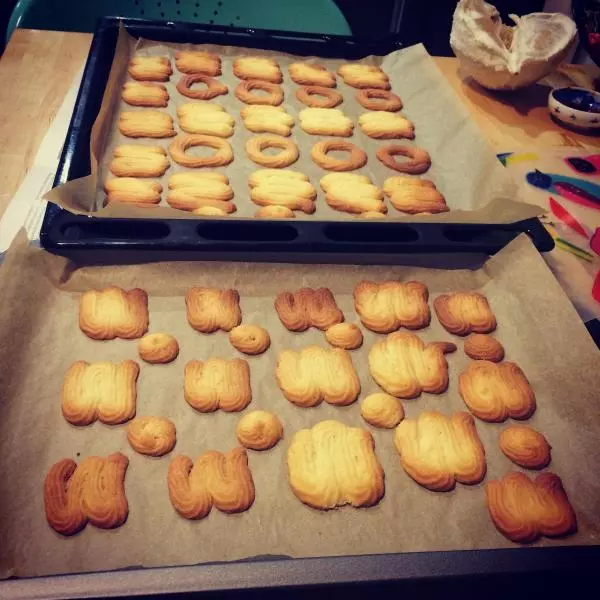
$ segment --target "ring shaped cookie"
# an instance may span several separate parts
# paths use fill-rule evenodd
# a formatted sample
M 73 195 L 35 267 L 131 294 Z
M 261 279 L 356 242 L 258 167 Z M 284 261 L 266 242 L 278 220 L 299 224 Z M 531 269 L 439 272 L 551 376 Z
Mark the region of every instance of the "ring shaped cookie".
M 377 158 L 387 167 L 396 171 L 411 174 L 421 174 L 427 171 L 431 165 L 431 159 L 429 154 L 424 150 L 420 148 L 392 144 L 383 146 L 378 149 L 376 153 Z M 409 159 L 401 163 L 395 160 L 395 156 L 403 156 Z
M 232 162 L 233 158 L 233 153 L 231 145 L 225 139 L 201 134 L 185 135 L 177 137 L 169 146 L 169 153 L 174 161 L 182 166 L 191 168 L 224 166 Z M 217 151 L 211 156 L 207 157 L 191 156 L 185 154 L 189 148 L 197 146 L 207 146 L 215 149 Z
M 257 164 L 267 167 L 274 168 L 281 168 L 286 167 L 294 163 L 299 158 L 299 152 L 295 143 L 287 138 L 271 135 L 264 135 L 262 136 L 256 136 L 248 140 L 246 144 L 246 151 L 250 159 Z M 267 155 L 262 152 L 268 148 L 278 148 L 283 151 L 275 155 Z
M 325 108 L 333 108 L 342 103 L 343 99 L 342 95 L 338 92 L 329 88 L 318 86 L 305 86 L 299 88 L 296 92 L 296 96 L 299 101 L 305 105 L 310 107 Z
M 280 105 L 283 101 L 284 96 L 282 88 L 276 84 L 259 80 L 247 80 L 240 82 L 234 93 L 238 99 L 243 102 L 250 105 L 267 105 L 276 106 Z M 267 95 L 258 95 L 252 90 L 261 90 L 267 92 Z
M 189 98 L 200 100 L 210 100 L 220 95 L 224 95 L 228 93 L 228 87 L 216 79 L 203 74 L 191 74 L 182 76 L 176 87 L 179 93 Z M 199 89 L 192 90 L 191 86 L 196 83 L 204 83 L 208 87 Z
M 347 141 L 334 139 L 321 141 L 314 145 L 311 151 L 311 156 L 314 162 L 321 167 L 327 170 L 334 171 L 350 171 L 360 168 L 365 165 L 367 161 L 367 157 L 366 153 L 355 145 Z M 331 151 L 347 151 L 351 155 L 346 159 L 339 159 L 326 155 Z
M 380 89 L 364 89 L 357 92 L 356 99 L 360 105 L 369 110 L 376 111 L 396 112 L 402 109 L 403 105 L 401 99 L 395 94 L 389 91 Z

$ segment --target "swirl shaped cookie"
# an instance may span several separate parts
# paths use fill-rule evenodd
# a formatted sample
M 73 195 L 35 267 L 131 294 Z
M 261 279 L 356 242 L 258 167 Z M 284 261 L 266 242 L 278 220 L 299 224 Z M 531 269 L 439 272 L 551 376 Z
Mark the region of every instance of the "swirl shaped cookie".
M 276 107 L 282 104 L 284 97 L 283 89 L 277 84 L 259 80 L 246 80 L 241 82 L 236 88 L 235 93 L 236 97 L 242 102 L 249 105 L 259 105 Z M 267 93 L 265 94 L 257 94 L 256 89 Z
M 212 412 L 220 409 L 226 412 L 238 412 L 246 408 L 253 398 L 250 383 L 250 371 L 247 361 L 240 359 L 227 360 L 216 358 L 211 358 L 205 361 L 192 360 L 186 364 L 184 378 L 184 395 L 186 402 L 196 410 L 203 413 Z
M 525 473 L 509 472 L 502 479 L 488 482 L 485 487 L 488 510 L 495 526 L 508 539 L 520 543 L 531 543 L 542 536 L 553 537 L 569 535 L 577 531 L 577 520 L 560 478 L 555 474 L 547 472 L 542 473 L 532 480 Z
M 420 413 L 417 419 L 406 419 L 399 424 L 395 432 L 394 443 L 400 455 L 401 465 L 410 477 L 423 486 L 433 491 L 447 491 L 453 489 L 457 482 L 470 485 L 478 483 L 482 480 L 486 472 L 485 450 L 476 429 L 473 417 L 465 412 L 458 412 L 449 417 L 434 411 L 425 411 Z
M 473 334 L 467 338 L 464 344 L 464 350 L 466 355 L 475 360 L 487 360 L 493 362 L 498 362 L 502 361 L 505 355 L 504 347 L 498 340 L 491 336 L 484 334 Z
M 236 206 L 232 201 L 234 194 L 227 177 L 219 173 L 208 171 L 200 172 L 186 172 L 174 174 L 169 178 L 168 187 L 167 201 L 170 206 L 179 210 L 194 211 L 201 208 L 209 208 L 218 209 L 220 214 L 228 214 L 236 211 Z
M 399 138 L 414 139 L 415 135 L 414 130 L 414 124 L 400 114 L 383 111 L 375 111 L 361 114 L 358 119 L 359 126 L 364 133 L 368 136 L 375 139 L 388 139 Z
M 159 177 L 163 175 L 170 166 L 166 151 L 161 146 L 152 146 L 127 144 L 118 146 L 114 149 L 113 159 L 109 165 L 109 169 L 116 177 Z
M 277 84 L 281 83 L 283 79 L 278 63 L 274 59 L 263 57 L 245 56 L 234 59 L 233 70 L 235 76 L 241 79 L 261 80 Z
M 294 119 L 286 111 L 283 107 L 277 106 L 265 106 L 256 105 L 245 107 L 240 113 L 245 127 L 250 131 L 257 133 L 271 133 L 286 137 L 290 136 L 294 123 Z
M 488 361 L 477 360 L 470 363 L 466 370 L 459 377 L 459 392 L 465 403 L 471 412 L 480 419 L 490 422 L 504 422 L 507 418 L 520 419 L 528 419 L 536 409 L 536 401 L 534 391 L 522 370 L 514 362 L 503 362 L 498 364 Z
M 373 393 L 360 402 L 360 409 L 361 415 L 366 422 L 375 427 L 382 428 L 391 429 L 397 426 L 404 417 L 404 409 L 400 401 L 394 397 L 384 393 Z
M 219 56 L 213 53 L 201 51 L 192 51 L 187 50 L 176 52 L 175 56 L 176 66 L 179 71 L 186 74 L 194 74 L 199 73 L 213 77 L 221 75 L 221 60 Z
M 444 354 L 455 351 L 457 347 L 452 343 L 436 342 L 426 344 L 416 335 L 410 332 L 396 332 L 390 334 L 383 339 L 375 343 L 370 349 L 368 359 L 371 374 L 379 386 L 388 393 L 396 397 L 408 399 L 417 397 L 423 392 L 441 394 L 447 389 L 449 380 L 448 375 L 448 365 Z
M 363 336 L 361 330 L 356 324 L 350 323 L 338 323 L 328 328 L 325 332 L 325 337 L 328 343 L 333 346 L 348 350 L 353 350 L 359 348 L 363 342 Z
M 335 74 L 327 70 L 325 66 L 315 63 L 314 64 L 303 62 L 296 62 L 289 65 L 288 69 L 292 81 L 300 85 L 309 85 L 322 86 L 326 88 L 331 88 L 336 87 L 336 81 Z
M 355 63 L 341 65 L 337 71 L 347 85 L 357 88 L 372 88 L 390 90 L 389 78 L 381 68 L 377 66 Z
M 532 469 L 540 469 L 546 467 L 549 463 L 551 459 L 551 447 L 543 435 L 530 427 L 518 425 L 514 425 L 507 428 L 502 431 L 499 438 L 499 443 L 501 451 L 512 461 L 516 464 L 525 468 Z
M 388 211 L 383 200 L 383 193 L 381 189 L 374 185 L 367 176 L 350 173 L 330 173 L 321 178 L 320 185 L 326 193 L 326 202 L 334 209 L 355 214 L 360 214 L 366 212 L 379 212 L 384 214 Z
M 240 444 L 247 448 L 260 451 L 269 449 L 276 445 L 283 436 L 283 425 L 276 415 L 267 411 L 258 410 L 249 413 L 243 416 L 239 421 L 236 427 L 236 436 Z
M 269 169 L 262 169 L 252 173 L 248 180 L 251 200 L 257 205 L 266 207 L 275 206 L 291 210 L 300 210 L 308 215 L 315 212 L 315 201 L 317 193 L 314 187 L 304 174 L 291 170 Z
M 360 392 L 360 382 L 354 369 L 350 355 L 347 351 L 339 348 L 325 349 L 318 346 L 309 346 L 299 351 L 285 350 L 280 353 L 277 360 L 276 373 L 277 382 L 285 397 L 292 403 L 304 408 L 317 406 L 324 400 L 329 404 L 340 406 L 351 404 L 356 400 Z
M 150 364 L 165 364 L 173 361 L 178 356 L 179 350 L 179 346 L 175 337 L 166 333 L 155 333 L 145 335 L 138 343 L 138 352 L 141 359 Z
M 372 435 L 366 429 L 349 427 L 337 421 L 330 420 L 321 422 L 311 428 L 298 431 L 293 437 L 287 453 L 287 463 L 290 486 L 294 494 L 304 503 L 314 508 L 325 510 L 347 505 L 355 507 L 365 507 L 377 504 L 384 494 L 385 490 L 383 470 L 375 453 L 375 445 Z
M 410 214 L 415 214 L 427 212 L 433 214 L 445 212 L 449 210 L 444 197 L 436 188 L 434 183 L 429 180 L 405 176 L 394 176 L 387 178 L 384 182 L 384 193 L 389 196 L 391 204 L 398 210 Z
M 175 136 L 176 133 L 174 129 L 173 120 L 170 115 L 162 111 L 146 109 L 135 111 L 124 111 L 120 113 L 119 122 L 119 130 L 124 136 L 134 138 L 146 137 L 151 138 L 163 138 Z
M 315 144 L 311 150 L 311 157 L 316 164 L 324 169 L 337 172 L 350 171 L 361 168 L 367 163 L 367 156 L 365 152 L 350 142 L 343 140 L 334 139 L 332 140 L 323 140 Z M 348 153 L 348 158 L 342 159 L 327 155 L 333 151 L 342 151 Z
M 402 109 L 403 105 L 399 96 L 389 91 L 381 89 L 361 89 L 356 95 L 356 99 L 359 104 L 368 110 L 375 111 L 379 111 L 396 112 Z
M 181 455 L 174 457 L 169 466 L 168 477 L 168 486 L 170 501 L 177 512 L 183 517 L 189 519 L 201 519 L 209 514 L 213 506 L 223 513 L 238 513 L 249 509 L 255 500 L 255 490 L 252 475 L 248 465 L 246 449 L 238 447 L 226 453 L 215 451 L 207 451 L 195 460 L 195 464 L 189 457 Z
M 365 327 L 377 333 L 389 333 L 403 327 L 414 330 L 423 328 L 429 325 L 431 317 L 428 301 L 429 294 L 427 288 L 424 284 L 415 281 L 403 282 L 390 280 L 379 283 L 368 281 L 360 281 L 354 289 L 354 302 L 356 311 Z
M 177 113 L 181 129 L 186 132 L 192 134 L 202 134 L 224 138 L 229 137 L 233 135 L 235 121 L 233 117 L 226 112 L 224 108 L 220 105 L 212 103 L 188 103 L 180 105 L 177 109 Z
M 123 86 L 121 96 L 124 102 L 133 106 L 163 108 L 168 105 L 169 95 L 164 85 L 150 82 L 126 82 Z
M 120 177 L 105 181 L 104 187 L 107 197 L 108 202 L 120 202 L 136 204 L 154 205 L 160 202 L 163 189 L 161 184 L 157 182 L 138 179 L 131 177 Z
M 489 333 L 495 330 L 497 325 L 495 316 L 490 307 L 487 299 L 483 294 L 476 292 L 455 292 L 455 293 L 439 295 L 434 301 L 434 308 L 441 324 L 448 332 L 461 336 L 465 336 L 471 333 Z
M 192 328 L 202 333 L 212 333 L 220 329 L 229 331 L 241 323 L 242 317 L 239 305 L 239 293 L 233 289 L 224 290 L 216 288 L 193 287 L 188 290 L 185 297 L 188 321 Z
M 299 156 L 298 146 L 292 140 L 275 135 L 265 134 L 266 135 L 255 136 L 249 139 L 246 143 L 246 152 L 251 161 L 262 166 L 272 168 L 283 168 L 295 163 Z M 263 152 L 269 148 L 274 148 L 282 150 L 275 155 L 268 155 Z
M 79 319 L 79 327 L 88 337 L 98 340 L 110 340 L 115 338 L 132 339 L 141 337 L 146 333 L 149 324 L 148 307 L 148 298 L 146 292 L 138 288 L 127 291 L 115 286 L 111 286 L 102 290 L 90 290 L 83 293 L 80 300 Z
M 168 81 L 172 73 L 170 61 L 167 57 L 155 56 L 135 56 L 129 61 L 128 71 L 129 75 L 134 79 L 138 81 Z
M 285 291 L 277 295 L 274 306 L 282 323 L 288 330 L 297 332 L 306 330 L 311 327 L 326 330 L 332 326 L 344 320 L 344 315 L 338 307 L 331 291 L 326 288 L 302 288 L 293 292 Z
M 300 125 L 303 131 L 312 135 L 325 135 L 343 137 L 348 137 L 352 135 L 354 126 L 352 120 L 345 115 L 341 110 L 333 108 L 304 108 L 299 113 Z
M 376 156 L 379 161 L 389 168 L 398 172 L 416 175 L 424 173 L 431 167 L 431 158 L 428 152 L 423 149 L 413 146 L 412 147 L 394 144 L 379 147 L 376 152 Z M 406 157 L 407 160 L 400 162 L 395 158 L 398 156 Z
M 301 87 L 296 91 L 296 98 L 303 104 L 312 108 L 321 108 L 332 109 L 339 105 L 343 102 L 343 96 L 335 90 L 329 88 L 313 85 Z
M 192 134 L 188 135 L 180 135 L 173 140 L 169 146 L 169 153 L 172 159 L 178 164 L 182 166 L 192 168 L 209 167 L 211 168 L 228 165 L 233 161 L 233 151 L 230 143 L 226 140 L 218 137 L 201 134 Z M 186 151 L 190 148 L 199 146 L 212 148 L 217 151 L 210 156 L 195 156 L 187 155 Z
M 43 491 L 45 512 L 48 523 L 56 531 L 65 536 L 75 535 L 89 523 L 101 529 L 110 529 L 118 527 L 126 521 L 128 514 L 128 504 L 124 488 L 124 480 L 129 461 L 127 457 L 120 453 L 114 453 L 105 458 L 92 456 L 85 459 L 79 464 L 70 459 L 63 459 L 52 466 L 45 478 Z
M 176 431 L 175 426 L 172 421 L 166 418 L 148 416 L 146 417 L 137 417 L 128 424 L 127 431 L 127 438 L 132 448 L 137 452 L 141 454 L 156 457 L 162 456 L 170 452 L 176 444 Z
M 228 92 L 228 87 L 224 84 L 213 78 L 203 74 L 191 74 L 182 76 L 176 87 L 179 93 L 186 97 L 198 100 L 210 100 L 215 98 L 220 95 L 226 95 Z M 203 83 L 207 87 L 199 89 L 191 89 L 195 83 Z
M 229 340 L 233 347 L 245 354 L 252 355 L 256 355 L 264 353 L 270 347 L 270 337 L 268 331 L 261 327 L 256 325 L 246 324 L 235 326 L 229 333 Z

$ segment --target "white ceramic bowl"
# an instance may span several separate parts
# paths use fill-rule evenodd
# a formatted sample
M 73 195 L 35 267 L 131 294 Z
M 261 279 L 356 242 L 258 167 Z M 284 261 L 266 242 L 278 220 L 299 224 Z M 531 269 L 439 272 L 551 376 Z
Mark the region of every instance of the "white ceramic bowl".
M 548 102 L 548 107 L 551 114 L 554 118 L 572 127 L 591 130 L 596 129 L 600 129 L 600 93 L 583 88 L 573 87 L 564 87 L 552 90 L 549 95 Z

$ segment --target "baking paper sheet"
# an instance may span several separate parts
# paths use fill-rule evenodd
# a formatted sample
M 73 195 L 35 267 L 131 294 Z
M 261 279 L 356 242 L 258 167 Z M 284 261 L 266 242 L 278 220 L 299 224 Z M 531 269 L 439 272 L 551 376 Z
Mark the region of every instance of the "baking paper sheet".
M 367 174 L 375 184 L 382 186 L 385 178 L 399 174 L 381 164 L 375 156 L 378 147 L 391 143 L 417 145 L 427 150 L 432 158 L 432 166 L 425 176 L 431 178 L 446 198 L 451 213 L 429 216 L 403 216 L 388 202 L 388 218 L 406 221 L 417 220 L 455 222 L 510 223 L 540 214 L 539 207 L 518 202 L 517 186 L 498 161 L 491 147 L 421 44 L 382 57 L 370 56 L 359 62 L 381 65 L 390 78 L 393 90 L 400 95 L 404 104 L 403 114 L 416 124 L 416 140 L 374 140 L 363 134 L 358 124 L 358 116 L 366 111 L 355 99 L 357 90 L 348 86 L 338 77 L 338 88 L 345 100 L 339 107 L 355 124 L 354 135 L 348 140 L 367 151 L 368 161 L 364 168 L 352 172 Z M 160 180 L 165 191 L 160 207 L 138 207 L 116 203 L 105 208 L 104 180 L 113 177 L 108 168 L 115 147 L 122 144 L 139 143 L 168 147 L 173 138 L 160 140 L 127 138 L 118 132 L 118 114 L 125 110 L 144 110 L 126 104 L 119 98 L 123 82 L 130 79 L 125 69 L 132 54 L 169 56 L 175 72 L 166 84 L 171 100 L 165 110 L 173 117 L 176 131 L 180 131 L 176 111 L 180 104 L 198 102 L 180 95 L 175 88 L 181 76 L 175 67 L 174 52 L 183 49 L 195 49 L 216 52 L 222 57 L 222 80 L 229 88 L 229 93 L 210 101 L 222 105 L 236 119 L 235 132 L 229 140 L 234 148 L 234 162 L 217 170 L 229 176 L 235 195 L 236 217 L 252 217 L 258 208 L 249 198 L 247 181 L 250 173 L 261 168 L 246 157 L 245 142 L 255 134 L 245 129 L 240 114 L 245 105 L 235 97 L 234 91 L 240 80 L 233 75 L 233 59 L 246 54 L 273 57 L 279 62 L 284 79 L 282 86 L 285 94 L 284 107 L 297 121 L 291 136 L 300 149 L 300 159 L 289 168 L 305 173 L 319 192 L 316 211 L 312 216 L 296 211 L 296 219 L 347 220 L 357 217 L 328 207 L 318 182 L 327 172 L 316 165 L 309 156 L 312 146 L 326 137 L 309 135 L 301 129 L 297 113 L 305 107 L 294 97 L 298 86 L 289 79 L 288 65 L 297 60 L 318 61 L 334 72 L 345 60 L 295 56 L 274 52 L 230 46 L 175 44 L 166 44 L 143 40 L 137 42 L 122 29 L 100 114 L 92 132 L 92 152 L 98 160 L 98 170 L 93 164 L 92 175 L 57 188 L 47 197 L 70 210 L 86 214 L 97 211 L 97 216 L 183 218 L 198 218 L 188 212 L 171 209 L 166 202 L 167 182 L 170 175 L 188 170 L 171 160 L 171 167 Z
M 498 319 L 497 337 L 505 345 L 507 357 L 522 366 L 537 394 L 538 408 L 529 423 L 546 436 L 553 448 L 550 470 L 560 475 L 577 514 L 580 532 L 564 540 L 541 540 L 537 545 L 594 544 L 600 542 L 600 443 L 600 355 L 572 306 L 527 237 L 521 236 L 477 270 L 437 270 L 425 268 L 182 262 L 119 267 L 76 267 L 62 259 L 22 245 L 12 249 L 0 271 L 0 330 L 4 343 L 0 348 L 0 540 L 0 572 L 3 577 L 238 560 L 259 555 L 299 557 L 394 552 L 515 547 L 494 528 L 485 506 L 484 485 L 458 486 L 450 493 L 435 493 L 418 486 L 401 468 L 393 443 L 393 431 L 377 430 L 362 422 L 358 402 L 346 407 L 321 406 L 304 410 L 285 400 L 274 378 L 277 353 L 286 348 L 301 348 L 314 343 L 327 347 L 323 333 L 316 330 L 295 334 L 283 328 L 272 305 L 276 293 L 305 286 L 329 286 L 349 322 L 357 322 L 351 294 L 358 280 L 417 279 L 429 285 L 431 300 L 444 291 L 475 288 L 486 294 Z M 234 430 L 240 414 L 196 413 L 183 399 L 183 368 L 190 359 L 241 357 L 230 345 L 224 331 L 205 336 L 194 331 L 186 322 L 184 294 L 191 285 L 232 286 L 239 290 L 244 323 L 259 323 L 270 331 L 273 346 L 264 355 L 249 358 L 253 399 L 246 412 L 261 408 L 278 413 L 285 427 L 284 438 L 272 451 L 248 453 L 256 488 L 256 502 L 247 512 L 228 516 L 215 509 L 201 522 L 181 519 L 169 502 L 166 478 L 172 454 L 155 460 L 135 453 L 127 444 L 124 426 L 71 427 L 60 412 L 62 378 L 73 361 L 137 359 L 136 341 L 92 341 L 79 330 L 77 317 L 80 291 L 111 285 L 146 288 L 150 296 L 150 332 L 168 331 L 178 338 L 182 350 L 174 363 L 154 366 L 142 363 L 138 386 L 137 415 L 169 416 L 177 427 L 177 444 L 173 452 L 195 458 L 210 448 L 225 451 L 237 445 Z M 365 509 L 343 508 L 323 513 L 303 505 L 289 489 L 285 456 L 294 431 L 333 418 L 372 431 L 386 478 L 386 493 L 379 505 Z M 129 519 L 121 528 L 107 532 L 90 526 L 71 539 L 60 536 L 47 525 L 43 507 L 42 481 L 52 464 L 67 456 L 79 461 L 89 455 L 106 455 L 119 450 L 131 459 L 124 484 L 130 507 Z M 447 393 L 403 401 L 407 418 L 414 418 L 425 408 L 449 414 L 466 408 L 457 391 L 457 378 L 469 362 L 462 350 L 462 340 L 445 332 L 434 315 L 431 325 L 418 333 L 425 341 L 453 340 L 460 349 L 449 356 L 450 384 Z M 486 451 L 489 481 L 517 468 L 498 450 L 498 434 L 507 425 L 476 422 Z M 361 398 L 378 390 L 368 371 L 367 352 L 379 335 L 364 330 L 365 344 L 351 355 L 362 385 Z

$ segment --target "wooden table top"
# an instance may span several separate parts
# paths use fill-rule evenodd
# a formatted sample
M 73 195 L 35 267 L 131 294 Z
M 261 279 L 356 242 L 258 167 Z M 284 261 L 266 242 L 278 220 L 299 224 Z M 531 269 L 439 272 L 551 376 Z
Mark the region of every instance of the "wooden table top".
M 74 77 L 84 64 L 92 38 L 91 34 L 16 29 L 0 61 L 0 129 L 0 217 L 34 161 L 38 147 L 72 83 Z M 546 107 L 548 87 L 535 86 L 519 92 L 495 94 L 486 91 L 475 84 L 464 82 L 459 75 L 457 61 L 453 58 L 435 58 L 436 63 L 455 91 L 465 104 L 497 152 L 507 151 L 545 149 L 554 146 L 580 146 L 595 148 L 600 147 L 600 138 L 571 133 L 554 123 L 550 118 Z

